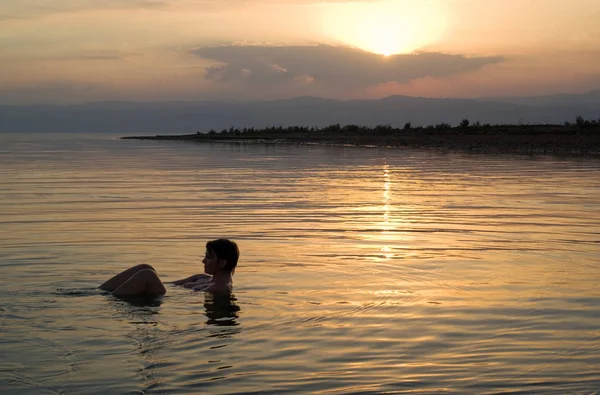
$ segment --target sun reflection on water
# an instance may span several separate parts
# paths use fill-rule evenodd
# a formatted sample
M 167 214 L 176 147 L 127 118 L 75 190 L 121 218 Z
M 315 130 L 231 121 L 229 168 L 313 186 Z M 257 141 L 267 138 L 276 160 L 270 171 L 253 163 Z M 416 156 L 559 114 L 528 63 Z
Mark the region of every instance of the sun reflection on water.
M 381 237 L 382 242 L 389 241 L 393 236 L 390 232 L 394 226 L 390 222 L 390 212 L 392 207 L 391 198 L 391 189 L 390 166 L 386 162 L 383 167 L 383 194 L 382 198 L 383 208 L 382 206 L 383 215 Z M 380 248 L 383 257 L 390 260 L 394 255 L 392 249 L 389 245 L 385 244 Z

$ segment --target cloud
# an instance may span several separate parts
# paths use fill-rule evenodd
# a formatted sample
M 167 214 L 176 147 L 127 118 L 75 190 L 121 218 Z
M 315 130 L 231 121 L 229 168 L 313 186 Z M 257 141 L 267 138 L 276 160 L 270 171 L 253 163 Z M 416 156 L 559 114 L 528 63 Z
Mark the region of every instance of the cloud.
M 97 9 L 156 9 L 167 8 L 170 3 L 168 0 L 54 0 L 50 1 L 38 0 L 31 0 L 27 1 L 21 0 L 5 0 L 6 2 L 0 6 L 0 20 L 29 19 L 40 16 Z
M 141 53 L 121 51 L 111 50 L 88 50 L 84 51 L 79 51 L 75 54 L 64 55 L 48 56 L 40 57 L 39 60 L 51 61 L 55 60 L 60 61 L 88 61 L 92 62 L 99 61 L 120 61 L 142 56 Z
M 206 68 L 206 79 L 214 81 L 274 85 L 298 82 L 333 86 L 354 87 L 374 85 L 391 82 L 405 82 L 424 77 L 441 77 L 478 70 L 488 65 L 504 62 L 504 57 L 468 57 L 464 55 L 457 55 L 438 53 L 421 53 L 392 55 L 386 57 L 354 48 L 323 45 L 313 46 L 224 46 L 195 49 L 194 54 L 202 58 L 215 61 L 216 65 Z
M 229 0 L 225 1 L 219 0 L 0 0 L 0 21 L 31 19 L 57 14 L 83 12 L 97 10 L 136 10 L 141 9 L 173 11 L 182 11 L 195 13 L 200 12 L 207 13 L 234 9 L 239 7 L 246 8 L 259 9 L 279 7 L 322 5 L 322 0 L 263 0 L 259 1 L 253 0 Z M 377 3 L 382 0 L 328 0 L 327 4 L 366 3 Z

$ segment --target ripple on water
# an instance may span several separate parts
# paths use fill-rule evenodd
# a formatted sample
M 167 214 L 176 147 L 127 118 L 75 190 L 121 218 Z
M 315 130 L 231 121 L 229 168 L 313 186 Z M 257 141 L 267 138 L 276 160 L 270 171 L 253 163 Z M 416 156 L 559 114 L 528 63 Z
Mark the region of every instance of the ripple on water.
M 425 151 L 347 148 L 170 144 L 166 142 L 112 140 L 96 136 L 29 139 L 3 137 L 8 148 L 0 151 L 0 225 L 9 230 L 0 239 L 1 292 L 0 321 L 0 354 L 10 356 L 0 361 L 0 388 L 3 393 L 201 393 L 416 393 L 588 393 L 600 388 L 599 368 L 600 324 L 596 311 L 600 296 L 596 284 L 600 243 L 599 161 L 433 153 Z M 205 240 L 228 236 L 239 242 L 242 254 L 235 280 L 235 297 L 224 300 L 170 286 L 165 297 L 154 300 L 118 300 L 94 288 L 117 271 L 139 263 L 151 263 L 166 281 L 200 270 Z

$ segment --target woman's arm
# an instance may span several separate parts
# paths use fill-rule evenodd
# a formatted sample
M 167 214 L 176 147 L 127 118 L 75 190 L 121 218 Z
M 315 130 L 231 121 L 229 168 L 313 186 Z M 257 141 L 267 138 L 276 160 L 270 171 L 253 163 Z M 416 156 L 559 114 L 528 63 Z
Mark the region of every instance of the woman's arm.
M 204 274 L 197 274 L 186 278 L 178 280 L 172 282 L 172 284 L 177 285 L 184 285 L 184 287 L 186 283 L 192 283 L 196 282 L 200 280 L 206 281 L 211 279 L 211 276 Z
M 195 281 L 187 282 L 182 285 L 186 288 L 193 288 L 197 286 L 201 286 L 210 285 L 213 279 L 209 276 L 205 276 L 207 277 L 200 278 Z

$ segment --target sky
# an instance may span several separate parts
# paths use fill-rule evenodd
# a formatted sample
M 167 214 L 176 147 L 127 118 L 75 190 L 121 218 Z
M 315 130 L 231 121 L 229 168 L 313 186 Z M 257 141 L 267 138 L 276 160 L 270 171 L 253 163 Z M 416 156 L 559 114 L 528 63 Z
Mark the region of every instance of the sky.
M 109 100 L 146 101 L 183 101 L 216 100 L 222 101 L 267 100 L 304 96 L 350 99 L 378 98 L 393 95 L 436 97 L 484 97 L 540 95 L 558 93 L 580 93 L 600 88 L 600 0 L 393 0 L 380 1 L 260 0 L 1 0 L 0 5 L 0 104 L 80 103 Z

